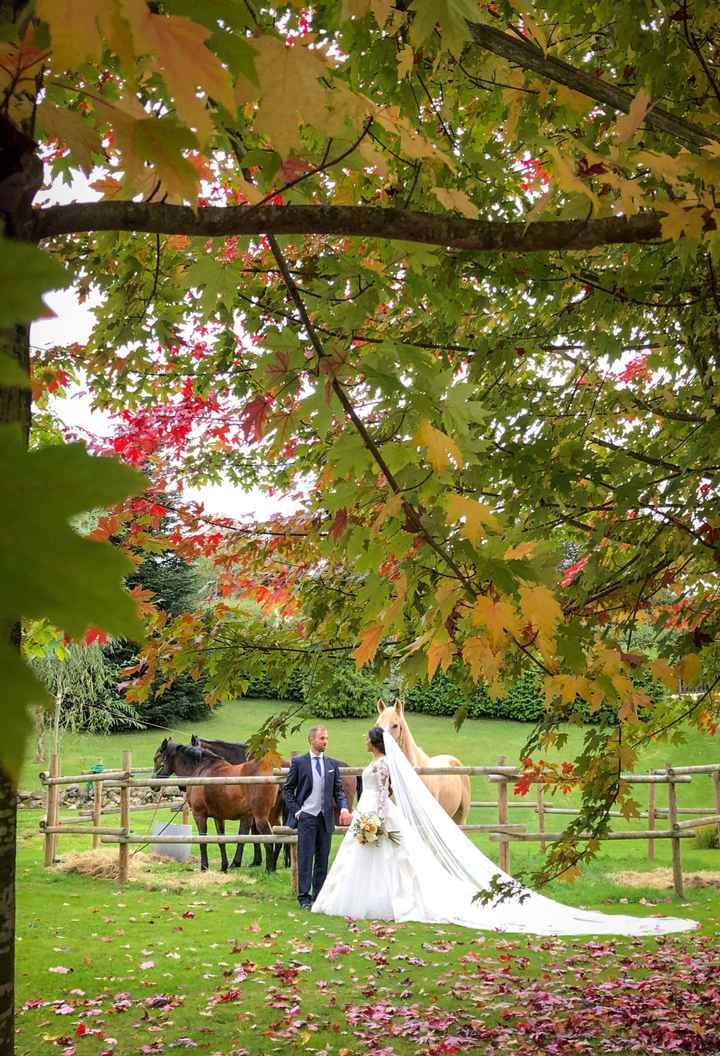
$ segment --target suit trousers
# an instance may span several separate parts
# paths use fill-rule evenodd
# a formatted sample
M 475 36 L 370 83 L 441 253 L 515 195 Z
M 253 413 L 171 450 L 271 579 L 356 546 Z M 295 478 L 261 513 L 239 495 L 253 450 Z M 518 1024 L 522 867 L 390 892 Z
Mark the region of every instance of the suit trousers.
M 331 844 L 331 832 L 326 823 L 324 815 L 321 811 L 317 816 L 302 812 L 298 819 L 298 843 L 297 847 L 298 869 L 298 900 L 301 904 L 310 902 L 316 898 L 326 878 Z

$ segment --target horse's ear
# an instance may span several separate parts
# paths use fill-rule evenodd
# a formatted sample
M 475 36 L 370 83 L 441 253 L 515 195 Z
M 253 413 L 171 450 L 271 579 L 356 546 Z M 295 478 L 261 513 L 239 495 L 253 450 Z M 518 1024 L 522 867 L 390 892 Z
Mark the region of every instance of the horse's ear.
M 197 746 L 199 742 L 198 741 L 197 735 L 193 734 L 191 736 L 191 745 L 196 746 Z
M 382 714 L 382 713 L 385 709 L 385 704 L 383 700 L 379 699 L 377 702 L 377 708 L 378 714 Z
M 402 698 L 395 699 L 394 705 L 396 712 L 401 717 L 403 713 L 403 703 Z
M 167 746 L 168 742 L 168 738 L 164 738 L 160 746 L 160 750 L 164 750 Z

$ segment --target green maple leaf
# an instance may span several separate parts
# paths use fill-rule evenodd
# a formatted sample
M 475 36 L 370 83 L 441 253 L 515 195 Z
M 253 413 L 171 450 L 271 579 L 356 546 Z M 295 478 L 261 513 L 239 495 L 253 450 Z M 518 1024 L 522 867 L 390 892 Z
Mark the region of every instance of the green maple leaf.
M 31 321 L 39 316 L 45 308 L 41 298 L 48 290 L 66 287 L 70 281 L 70 274 L 47 253 L 32 245 L 12 240 L 0 239 L 0 287 L 2 294 L 0 301 L 0 327 Z M 17 384 L 5 376 L 2 380 L 7 384 Z
M 111 505 L 144 489 L 144 477 L 113 459 L 89 457 L 82 445 L 77 444 L 26 451 L 19 431 L 13 426 L 0 427 L 0 504 L 4 512 L 0 525 L 0 625 L 4 628 L 0 648 L 5 700 L 4 735 L 0 744 L 0 763 L 12 777 L 17 777 L 23 757 L 25 740 L 31 725 L 26 708 L 48 702 L 47 693 L 22 660 L 19 652 L 10 643 L 10 629 L 22 618 L 44 618 L 74 637 L 82 636 L 91 624 L 109 633 L 140 640 L 145 636 L 131 597 L 123 587 L 123 579 L 133 571 L 131 561 L 110 544 L 81 537 L 70 525 L 71 518 L 82 512 Z
M 438 25 L 441 34 L 442 48 L 448 50 L 454 55 L 459 55 L 466 41 L 470 39 L 470 30 L 467 21 L 479 21 L 479 6 L 471 0 L 415 0 L 413 7 L 415 14 L 410 33 L 411 42 L 416 46 L 422 45 Z

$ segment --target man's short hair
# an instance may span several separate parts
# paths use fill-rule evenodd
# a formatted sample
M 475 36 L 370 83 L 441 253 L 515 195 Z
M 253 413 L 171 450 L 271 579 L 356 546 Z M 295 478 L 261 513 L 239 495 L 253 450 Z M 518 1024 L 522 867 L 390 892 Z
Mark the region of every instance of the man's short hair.
M 309 728 L 308 735 L 308 742 L 310 742 L 314 739 L 315 735 L 321 731 L 326 731 L 326 727 L 322 725 L 315 725 Z

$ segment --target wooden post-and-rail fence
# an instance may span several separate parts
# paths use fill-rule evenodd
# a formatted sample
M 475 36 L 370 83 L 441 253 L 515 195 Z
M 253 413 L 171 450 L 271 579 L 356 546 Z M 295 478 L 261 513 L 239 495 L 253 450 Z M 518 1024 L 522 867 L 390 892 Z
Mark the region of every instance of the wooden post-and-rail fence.
M 278 769 L 267 775 L 220 777 L 153 777 L 152 768 L 132 768 L 131 752 L 124 752 L 120 769 L 61 777 L 59 755 L 52 755 L 49 773 L 40 775 L 47 791 L 47 811 L 40 828 L 44 835 L 44 865 L 52 866 L 57 854 L 57 842 L 60 835 L 85 834 L 91 837 L 93 849 L 102 844 L 118 844 L 118 877 L 123 884 L 128 878 L 130 844 L 290 844 L 293 889 L 297 889 L 296 831 L 277 826 L 272 835 L 196 835 L 136 834 L 131 827 L 131 813 L 139 810 L 148 811 L 164 805 L 183 813 L 183 824 L 189 823 L 189 811 L 185 800 L 162 803 L 132 804 L 130 797 L 132 788 L 183 787 L 212 784 L 283 784 L 288 770 Z M 621 779 L 629 783 L 648 785 L 648 808 L 639 815 L 647 820 L 646 830 L 608 832 L 604 840 L 647 840 L 647 861 L 653 861 L 655 840 L 671 839 L 674 890 L 680 898 L 684 893 L 680 840 L 694 837 L 696 828 L 720 824 L 720 764 L 673 766 L 669 763 L 663 769 L 644 774 L 623 774 Z M 509 874 L 511 842 L 538 842 L 543 853 L 547 844 L 563 839 L 563 833 L 547 831 L 547 816 L 579 814 L 578 808 L 549 806 L 540 783 L 536 785 L 535 804 L 509 799 L 509 784 L 516 782 L 522 772 L 500 756 L 494 766 L 414 768 L 418 774 L 443 774 L 483 776 L 498 786 L 496 800 L 471 801 L 472 809 L 493 810 L 497 815 L 497 822 L 462 825 L 463 832 L 488 832 L 490 839 L 499 843 L 499 867 Z M 91 809 L 72 818 L 59 816 L 61 786 L 87 781 L 95 786 Z M 712 807 L 681 808 L 678 803 L 677 786 L 704 774 L 710 777 L 715 799 Z M 510 823 L 510 810 L 533 811 L 538 818 L 538 832 L 527 832 L 527 825 Z M 119 806 L 103 806 L 104 787 L 119 789 Z M 668 807 L 657 805 L 656 790 L 658 785 L 668 785 Z M 119 813 L 119 825 L 103 824 L 103 815 Z M 343 767 L 341 773 L 359 776 L 363 768 Z M 348 830 L 338 826 L 335 832 L 342 834 Z M 620 811 L 611 811 L 611 817 L 620 817 Z M 694 816 L 681 822 L 683 815 Z M 665 827 L 657 827 L 660 819 Z

